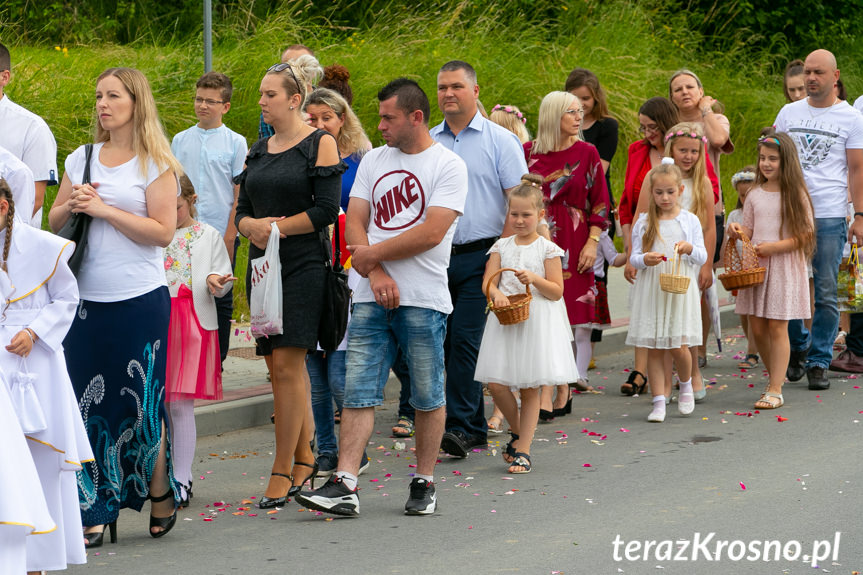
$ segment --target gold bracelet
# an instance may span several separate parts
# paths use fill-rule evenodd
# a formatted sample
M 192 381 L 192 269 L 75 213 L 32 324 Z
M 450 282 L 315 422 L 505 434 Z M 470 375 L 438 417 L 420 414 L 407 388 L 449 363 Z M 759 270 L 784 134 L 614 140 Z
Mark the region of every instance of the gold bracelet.
M 598 235 L 590 235 L 589 238 L 590 239 L 598 243 L 600 240 L 600 236 Z

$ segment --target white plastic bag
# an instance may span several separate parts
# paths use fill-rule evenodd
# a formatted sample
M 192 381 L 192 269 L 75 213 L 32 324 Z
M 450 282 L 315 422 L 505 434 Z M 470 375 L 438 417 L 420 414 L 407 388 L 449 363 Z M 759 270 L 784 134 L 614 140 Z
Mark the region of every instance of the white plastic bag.
M 44 413 L 33 385 L 38 375 L 27 371 L 26 362 L 23 356 L 19 360 L 17 369 L 10 377 L 10 394 L 14 408 L 24 433 L 36 433 L 48 429 Z
M 282 310 L 283 300 L 281 276 L 281 266 L 279 256 L 279 246 L 280 232 L 275 222 L 273 222 L 264 256 L 251 260 L 251 294 L 250 298 L 251 334 L 255 337 L 264 337 L 283 333 L 283 325 Z

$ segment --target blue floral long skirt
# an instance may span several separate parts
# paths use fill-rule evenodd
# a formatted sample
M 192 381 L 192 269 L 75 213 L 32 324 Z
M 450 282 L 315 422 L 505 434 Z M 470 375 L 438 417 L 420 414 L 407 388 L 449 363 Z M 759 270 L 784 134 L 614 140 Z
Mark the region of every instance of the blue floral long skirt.
M 125 301 L 104 303 L 81 300 L 76 317 L 64 342 L 67 365 L 95 458 L 77 474 L 83 526 L 106 524 L 114 521 L 123 507 L 140 511 L 149 494 L 149 485 L 159 452 L 165 418 L 164 404 L 168 329 L 170 317 L 170 295 L 165 286 Z M 168 440 L 168 468 L 175 494 L 179 493 L 171 468 L 170 445 Z

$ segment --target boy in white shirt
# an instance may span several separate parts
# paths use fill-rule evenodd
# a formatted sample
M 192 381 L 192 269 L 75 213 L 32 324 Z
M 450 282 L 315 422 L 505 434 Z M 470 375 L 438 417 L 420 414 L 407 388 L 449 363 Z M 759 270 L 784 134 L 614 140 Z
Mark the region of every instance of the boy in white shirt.
M 171 147 L 174 154 L 179 160 L 192 183 L 198 196 L 197 204 L 198 220 L 208 224 L 222 233 L 232 264 L 234 260 L 237 233 L 234 218 L 239 187 L 233 183 L 233 177 L 242 172 L 248 150 L 245 138 L 223 125 L 223 117 L 230 109 L 233 89 L 231 81 L 226 75 L 216 72 L 208 72 L 197 80 L 194 108 L 198 124 L 174 136 Z M 220 353 L 223 362 L 227 354 L 230 331 L 230 322 L 233 310 L 233 290 L 216 300 L 218 313 Z

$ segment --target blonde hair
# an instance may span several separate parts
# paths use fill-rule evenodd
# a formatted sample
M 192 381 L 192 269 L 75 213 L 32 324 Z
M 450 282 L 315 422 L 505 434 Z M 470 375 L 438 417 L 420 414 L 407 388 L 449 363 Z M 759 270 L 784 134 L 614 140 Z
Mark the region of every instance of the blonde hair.
M 304 54 L 290 61 L 294 72 L 298 74 L 306 85 L 304 87 L 307 93 L 310 86 L 313 87 L 324 77 L 324 69 L 314 55 Z
M 656 239 L 662 239 L 659 233 L 659 209 L 655 201 L 653 191 L 655 180 L 658 176 L 670 176 L 674 179 L 675 187 L 679 190 L 682 183 L 682 174 L 679 168 L 675 165 L 671 163 L 663 163 L 648 172 L 646 179 L 649 183 L 649 205 L 646 213 L 647 219 L 646 227 L 642 239 L 642 250 L 645 251 L 652 248 Z
M 706 145 L 702 123 L 692 122 L 682 122 L 672 126 L 665 137 L 665 156 L 673 158 L 673 143 L 679 139 L 688 139 L 696 141 L 699 146 L 699 156 L 691 171 L 690 175 L 693 181 L 693 208 L 691 212 L 698 217 L 702 227 L 706 226 L 709 218 L 713 218 L 713 205 L 709 203 L 706 198 L 713 198 L 713 190 L 712 185 L 707 175 L 706 158 Z
M 133 150 L 138 159 L 140 172 L 147 179 L 149 159 L 156 164 L 160 174 L 167 170 L 171 170 L 178 176 L 183 174 L 182 166 L 173 154 L 158 115 L 156 104 L 147 78 L 138 69 L 123 67 L 106 69 L 97 79 L 97 83 L 110 76 L 116 77 L 123 85 L 133 102 L 132 129 Z M 95 143 L 110 142 L 110 132 L 104 129 L 98 119 L 98 114 L 94 107 L 95 125 Z
M 489 116 L 489 120 L 503 127 L 516 135 L 523 144 L 530 140 L 530 135 L 523 121 L 524 117 L 518 107 L 514 105 L 496 105 Z
M 328 107 L 337 115 L 344 120 L 336 139 L 339 151 L 348 155 L 361 156 L 372 147 L 364 131 L 360 121 L 347 102 L 340 94 L 333 90 L 325 88 L 316 88 L 308 97 L 304 105 L 304 111 L 310 105 L 323 105 Z
M 537 133 L 531 150 L 531 154 L 543 154 L 555 151 L 561 142 L 561 136 L 560 123 L 564 113 L 575 103 L 581 108 L 581 104 L 577 97 L 568 92 L 554 91 L 546 95 L 541 102 L 538 117 Z
M 531 201 L 536 208 L 538 213 L 544 209 L 544 200 L 542 191 L 543 177 L 538 174 L 529 173 L 522 175 L 520 184 L 510 191 L 508 199 L 508 207 L 513 197 L 523 198 Z

